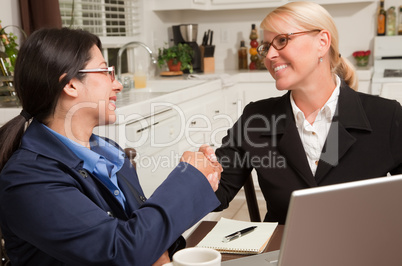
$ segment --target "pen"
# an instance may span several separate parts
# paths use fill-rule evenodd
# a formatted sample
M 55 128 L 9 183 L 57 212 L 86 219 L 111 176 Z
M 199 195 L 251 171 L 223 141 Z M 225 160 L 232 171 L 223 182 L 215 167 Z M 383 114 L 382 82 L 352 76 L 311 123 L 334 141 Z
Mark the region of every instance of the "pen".
M 251 232 L 257 228 L 257 226 L 252 226 L 247 228 L 246 228 L 236 232 L 228 235 L 223 238 L 222 242 L 224 242 L 226 243 L 233 240 L 245 235 Z

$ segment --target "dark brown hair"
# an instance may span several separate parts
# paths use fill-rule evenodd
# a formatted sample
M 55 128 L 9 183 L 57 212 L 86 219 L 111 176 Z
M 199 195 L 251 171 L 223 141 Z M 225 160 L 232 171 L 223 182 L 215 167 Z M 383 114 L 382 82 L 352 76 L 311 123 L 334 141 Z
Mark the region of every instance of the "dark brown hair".
M 63 29 L 41 29 L 33 33 L 22 45 L 17 58 L 15 69 L 14 78 L 15 90 L 24 111 L 29 114 L 40 122 L 53 115 L 57 102 L 64 87 L 72 78 L 82 79 L 84 76 L 77 72 L 85 67 L 90 58 L 90 50 L 95 45 L 101 49 L 101 42 L 97 36 L 88 32 L 82 30 L 62 28 Z M 13 153 L 19 147 L 25 128 L 26 118 L 19 114 L 0 128 L 0 170 L 2 169 Z M 65 74 L 64 78 L 60 79 L 60 77 Z

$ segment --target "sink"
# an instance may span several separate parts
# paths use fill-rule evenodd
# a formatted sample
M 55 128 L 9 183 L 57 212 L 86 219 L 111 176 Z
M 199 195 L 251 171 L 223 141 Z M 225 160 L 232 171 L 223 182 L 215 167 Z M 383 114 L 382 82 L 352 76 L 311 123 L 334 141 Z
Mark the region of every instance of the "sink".
M 145 92 L 149 93 L 152 92 L 165 93 L 169 93 L 190 87 L 192 87 L 206 82 L 206 80 L 149 80 L 148 79 L 146 88 L 136 89 L 131 89 L 136 93 Z

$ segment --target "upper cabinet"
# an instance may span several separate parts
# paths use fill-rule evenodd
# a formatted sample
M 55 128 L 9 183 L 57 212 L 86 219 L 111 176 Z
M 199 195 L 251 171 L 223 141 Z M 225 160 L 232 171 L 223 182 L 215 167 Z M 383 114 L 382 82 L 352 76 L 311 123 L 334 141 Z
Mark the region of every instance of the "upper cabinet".
M 162 0 L 153 0 L 153 10 L 155 11 L 176 10 L 205 10 L 207 9 L 207 5 L 210 0 L 168 0 L 170 1 Z
M 226 10 L 241 9 L 264 8 L 272 8 L 280 6 L 292 1 L 284 0 L 168 0 L 170 1 L 162 0 L 153 0 L 153 10 L 156 11 L 179 10 Z M 374 2 L 374 0 L 317 0 L 312 2 L 314 2 L 325 5 L 326 4 L 344 4 L 348 3 L 369 2 Z
M 168 0 L 170 1 L 162 0 L 153 0 L 154 4 L 153 11 L 178 10 L 185 10 L 189 9 L 194 10 L 227 10 L 234 9 L 257 8 L 276 7 L 282 5 L 288 1 L 282 0 Z

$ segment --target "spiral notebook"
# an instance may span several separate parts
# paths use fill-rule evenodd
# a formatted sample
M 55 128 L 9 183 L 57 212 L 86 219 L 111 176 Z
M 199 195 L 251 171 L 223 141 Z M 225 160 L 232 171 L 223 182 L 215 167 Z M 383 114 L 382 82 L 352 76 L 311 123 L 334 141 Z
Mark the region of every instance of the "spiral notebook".
M 255 222 L 242 221 L 224 218 L 221 218 L 215 226 L 197 245 L 197 247 L 205 247 L 214 249 L 222 253 L 243 254 L 258 254 L 263 252 L 268 243 L 270 238 L 278 224 L 279 223 Z M 251 226 L 258 226 L 253 232 L 226 243 L 222 242 L 223 238 L 228 235 Z

